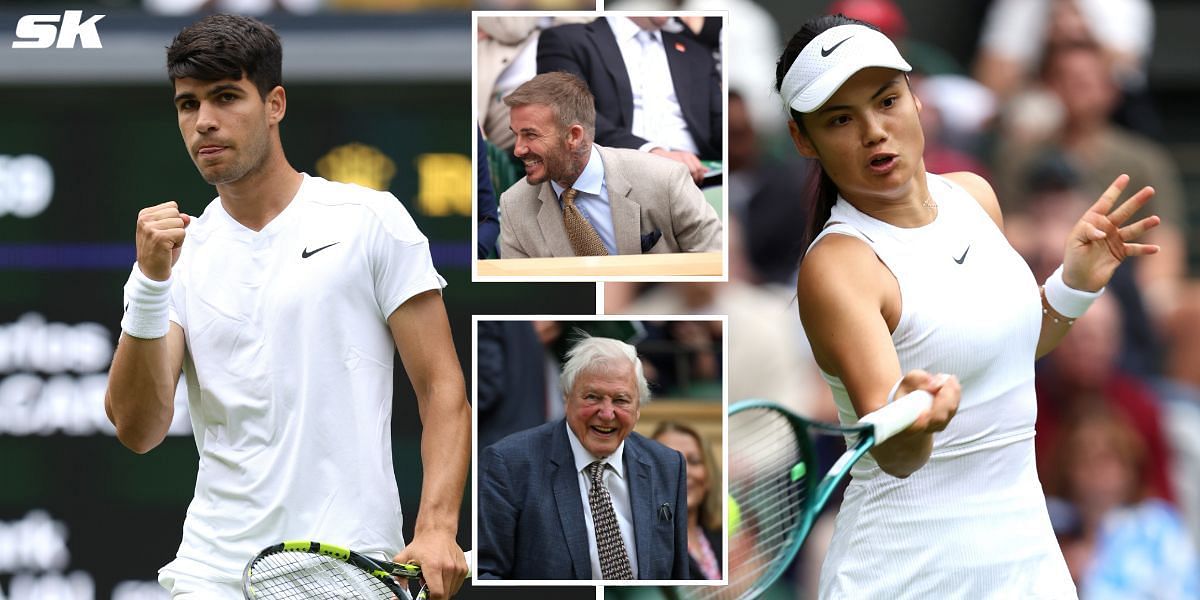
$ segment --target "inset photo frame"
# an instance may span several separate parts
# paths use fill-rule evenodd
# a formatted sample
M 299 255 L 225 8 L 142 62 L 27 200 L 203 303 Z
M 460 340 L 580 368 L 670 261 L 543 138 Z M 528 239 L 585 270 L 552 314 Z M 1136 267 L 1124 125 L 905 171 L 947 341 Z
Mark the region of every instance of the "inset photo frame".
M 727 463 L 727 319 L 722 316 L 475 316 L 473 378 L 475 459 L 473 464 L 474 586 L 539 585 L 721 585 L 727 582 L 725 540 L 727 481 L 722 467 Z
M 727 89 L 724 76 L 722 34 L 728 12 L 606 12 L 473 12 L 473 81 L 476 151 L 474 158 L 477 259 L 473 262 L 473 281 L 727 281 Z

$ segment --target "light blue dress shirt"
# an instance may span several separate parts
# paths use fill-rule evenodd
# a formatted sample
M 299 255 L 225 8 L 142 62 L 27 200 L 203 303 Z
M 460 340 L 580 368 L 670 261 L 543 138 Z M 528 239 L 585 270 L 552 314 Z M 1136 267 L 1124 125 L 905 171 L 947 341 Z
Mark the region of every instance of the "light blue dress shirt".
M 573 186 L 578 192 L 574 202 L 585 219 L 595 229 L 610 255 L 617 255 L 611 207 L 604 175 L 604 166 L 596 148 L 593 143 L 587 164 Z M 562 194 L 567 188 L 552 180 L 552 188 L 562 209 Z

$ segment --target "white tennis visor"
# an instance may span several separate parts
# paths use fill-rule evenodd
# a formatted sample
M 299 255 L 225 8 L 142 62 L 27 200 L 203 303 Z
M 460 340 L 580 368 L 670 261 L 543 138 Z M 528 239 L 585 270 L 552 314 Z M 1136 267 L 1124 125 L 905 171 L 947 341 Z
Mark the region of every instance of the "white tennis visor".
M 825 103 L 849 78 L 862 69 L 870 67 L 882 67 L 907 72 L 912 69 L 889 38 L 880 32 L 865 26 L 852 24 L 833 27 L 821 33 L 805 46 L 789 69 L 783 80 L 780 92 L 786 107 L 805 113 L 813 112 Z

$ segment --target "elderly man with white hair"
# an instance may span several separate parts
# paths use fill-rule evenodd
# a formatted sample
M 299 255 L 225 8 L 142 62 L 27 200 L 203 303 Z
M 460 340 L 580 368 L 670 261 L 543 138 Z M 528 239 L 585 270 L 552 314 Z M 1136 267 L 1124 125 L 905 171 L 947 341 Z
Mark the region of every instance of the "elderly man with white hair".
M 479 462 L 478 578 L 529 580 L 604 579 L 678 580 L 688 578 L 686 495 L 686 466 L 681 454 L 633 432 L 643 402 L 649 401 L 649 390 L 634 347 L 608 338 L 588 337 L 578 342 L 569 352 L 561 377 L 567 417 L 507 437 L 482 451 Z

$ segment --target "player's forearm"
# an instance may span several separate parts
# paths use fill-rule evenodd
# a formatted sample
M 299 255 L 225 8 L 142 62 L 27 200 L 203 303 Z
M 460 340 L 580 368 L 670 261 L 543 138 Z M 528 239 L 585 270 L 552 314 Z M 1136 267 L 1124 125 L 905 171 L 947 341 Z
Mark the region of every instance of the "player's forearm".
M 414 531 L 416 536 L 430 530 L 457 534 L 459 513 L 468 470 L 471 440 L 470 410 L 465 397 L 465 386 L 461 377 L 446 377 L 447 381 L 431 388 L 429 402 L 422 403 L 421 417 L 423 426 L 421 448 L 423 471 L 423 480 L 420 505 Z
M 1070 329 L 1070 324 L 1073 320 L 1069 321 L 1061 317 L 1054 316 L 1049 314 L 1043 314 L 1042 323 L 1036 353 L 1036 358 L 1041 358 L 1051 352 L 1063 339 Z
M 174 393 L 178 373 L 172 373 L 167 337 L 155 339 L 141 339 L 122 334 L 110 370 L 105 400 L 106 413 L 116 428 L 118 439 L 126 446 L 137 453 L 144 453 L 157 446 L 165 437 L 173 417 Z

